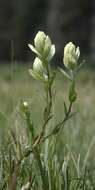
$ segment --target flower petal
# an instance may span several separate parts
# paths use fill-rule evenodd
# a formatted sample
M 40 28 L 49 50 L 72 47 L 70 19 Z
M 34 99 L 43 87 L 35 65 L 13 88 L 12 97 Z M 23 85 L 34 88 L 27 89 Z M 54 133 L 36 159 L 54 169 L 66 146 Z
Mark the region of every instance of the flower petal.
M 51 49 L 47 59 L 49 62 L 51 60 L 55 53 L 55 47 L 54 43 L 51 47 Z

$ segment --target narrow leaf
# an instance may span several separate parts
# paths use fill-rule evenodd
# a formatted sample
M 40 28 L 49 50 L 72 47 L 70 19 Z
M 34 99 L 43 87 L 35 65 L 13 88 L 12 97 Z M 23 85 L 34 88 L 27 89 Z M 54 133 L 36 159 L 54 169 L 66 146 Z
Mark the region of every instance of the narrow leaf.
M 70 80 L 72 80 L 71 76 L 66 72 L 62 69 L 60 67 L 59 69 L 64 76 Z
M 67 114 L 67 109 L 65 101 L 64 103 L 64 110 L 66 116 Z

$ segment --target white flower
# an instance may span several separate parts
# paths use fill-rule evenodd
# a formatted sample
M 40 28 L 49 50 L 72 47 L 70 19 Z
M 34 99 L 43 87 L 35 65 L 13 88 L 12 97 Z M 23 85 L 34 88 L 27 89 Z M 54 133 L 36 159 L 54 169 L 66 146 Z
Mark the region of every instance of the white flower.
M 41 60 L 45 60 L 50 61 L 54 55 L 55 53 L 55 45 L 52 44 L 51 41 L 50 37 L 43 32 L 44 31 L 39 31 L 36 35 L 34 41 L 34 46 L 30 44 L 28 45 L 33 52 L 37 54 L 37 55 Z
M 76 49 L 76 46 L 71 42 L 70 42 L 67 44 L 66 45 L 64 49 L 64 56 L 63 60 L 65 67 L 67 67 L 69 69 L 73 70 L 77 65 L 80 54 L 80 50 L 78 46 Z

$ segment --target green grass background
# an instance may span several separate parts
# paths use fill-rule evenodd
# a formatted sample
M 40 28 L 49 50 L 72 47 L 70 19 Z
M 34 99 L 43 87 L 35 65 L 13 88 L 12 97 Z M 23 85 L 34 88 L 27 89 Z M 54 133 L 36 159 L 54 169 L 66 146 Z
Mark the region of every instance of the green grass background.
M 32 66 L 30 65 L 2 65 L 0 68 L 0 133 L 2 141 L 4 141 L 4 131 L 8 132 L 11 126 L 14 130 L 16 126 L 19 133 L 21 126 L 21 122 L 19 122 L 19 104 L 21 100 L 28 101 L 30 105 L 31 109 L 31 116 L 37 131 L 40 128 L 43 116 L 43 105 L 45 106 L 43 86 L 39 81 L 36 81 L 31 78 L 28 73 L 28 69 Z M 59 154 L 63 155 L 62 153 L 64 148 L 64 144 L 78 157 L 79 153 L 81 156 L 81 162 L 82 162 L 89 151 L 90 153 L 87 159 L 88 164 L 90 167 L 94 166 L 95 160 L 95 102 L 95 70 L 84 66 L 81 70 L 78 76 L 76 83 L 76 89 L 78 93 L 77 101 L 75 103 L 72 110 L 78 113 L 75 116 L 67 122 L 63 131 L 57 143 Z M 54 118 L 54 124 L 63 118 L 64 110 L 64 99 L 68 103 L 68 97 L 67 97 L 69 86 L 69 82 L 61 73 L 57 71 L 55 84 L 54 85 L 56 90 L 55 91 L 54 109 L 55 113 Z

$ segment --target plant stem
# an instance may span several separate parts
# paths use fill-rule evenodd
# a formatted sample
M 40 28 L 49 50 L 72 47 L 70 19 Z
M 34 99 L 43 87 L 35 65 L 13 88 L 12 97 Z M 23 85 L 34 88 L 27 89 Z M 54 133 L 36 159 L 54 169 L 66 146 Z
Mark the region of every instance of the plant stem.
M 46 111 L 46 117 L 44 122 L 46 122 L 48 119 L 50 115 L 52 106 L 52 90 L 50 80 L 51 79 L 50 76 L 50 66 L 47 62 L 46 67 L 48 79 L 48 83 L 45 85 L 47 85 L 46 88 L 46 102 L 47 106 L 46 104 L 46 109 L 47 113 Z M 47 162 L 48 156 L 48 152 L 49 140 L 47 139 L 45 143 L 45 154 L 44 152 L 45 158 L 45 164 Z M 49 129 L 49 124 L 47 124 L 45 134 L 47 137 Z
M 56 125 L 51 133 L 44 137 L 42 141 L 44 141 L 53 135 L 59 132 L 64 123 L 68 120 L 71 110 L 72 106 L 72 102 L 70 102 L 70 103 L 67 114 L 66 115 L 64 119 Z

